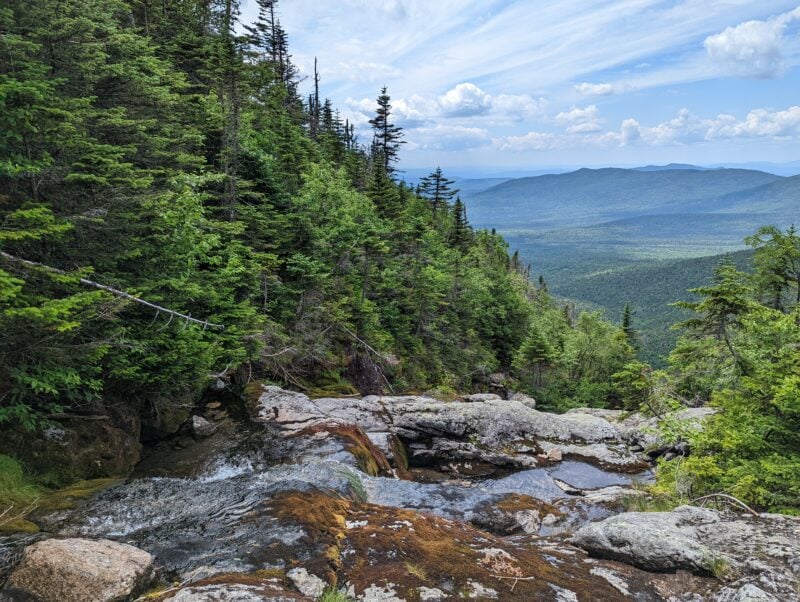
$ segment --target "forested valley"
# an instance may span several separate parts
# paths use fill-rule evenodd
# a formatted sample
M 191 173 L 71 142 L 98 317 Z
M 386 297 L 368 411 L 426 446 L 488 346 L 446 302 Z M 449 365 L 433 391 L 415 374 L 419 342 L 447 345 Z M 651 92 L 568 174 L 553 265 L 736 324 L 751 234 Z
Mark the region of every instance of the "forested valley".
M 800 513 L 800 235 L 767 225 L 748 238 L 753 264 L 745 271 L 724 257 L 690 300 L 676 304 L 691 317 L 674 325 L 680 339 L 657 370 L 642 358 L 635 311 L 627 306 L 619 323 L 549 293 L 547 283 L 493 230 L 472 227 L 455 182 L 436 166 L 416 185 L 406 183 L 399 165 L 405 134 L 394 118 L 390 88 L 377 89 L 370 133 L 360 135 L 324 95 L 325 82 L 315 73 L 304 79 L 293 63 L 277 0 L 260 0 L 258 21 L 243 24 L 238 0 L 40 0 L 6 0 L 0 8 L 0 534 L 45 532 L 35 513 L 63 509 L 58 492 L 81 498 L 128 476 L 145 454 L 152 463 L 167 440 L 179 454 L 187 428 L 213 433 L 212 416 L 224 422 L 228 398 L 260 399 L 259 420 L 284 420 L 285 406 L 307 419 L 317 410 L 292 405 L 302 398 L 378 404 L 377 396 L 436 400 L 438 413 L 487 403 L 498 424 L 524 402 L 577 428 L 568 410 L 588 421 L 635 415 L 652 422 L 659 445 L 631 445 L 636 453 L 650 452 L 656 479 L 646 487 L 652 509 L 677 506 L 701 496 L 723 494 L 758 512 Z M 530 469 L 517 456 L 538 453 L 539 461 L 557 462 L 585 444 L 607 445 L 610 435 L 565 434 L 556 448 L 488 443 L 474 419 L 464 418 L 449 450 L 454 460 Z M 413 469 L 415 453 L 429 465 L 445 426 L 415 440 L 408 425 L 392 431 L 391 453 L 347 431 L 347 447 L 371 479 Z M 314 521 L 331 576 L 345 570 L 349 558 L 326 539 L 330 534 L 327 497 Z M 500 599 L 547 599 L 526 571 L 510 573 L 522 590 Z M 405 571 L 425 583 L 439 568 L 414 569 L 412 555 L 429 553 L 424 546 L 409 555 Z M 702 429 L 677 417 L 698 409 L 709 412 Z M 268 408 L 264 399 L 279 389 L 294 396 Z M 169 568 L 180 582 L 189 564 Z M 717 569 L 703 564 L 698 574 L 706 577 Z

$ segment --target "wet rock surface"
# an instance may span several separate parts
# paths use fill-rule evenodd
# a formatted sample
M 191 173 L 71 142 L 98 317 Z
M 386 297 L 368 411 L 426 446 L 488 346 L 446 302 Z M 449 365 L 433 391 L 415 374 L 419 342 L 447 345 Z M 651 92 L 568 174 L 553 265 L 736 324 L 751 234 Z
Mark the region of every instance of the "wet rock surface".
M 176 435 L 149 448 L 131 479 L 102 491 L 75 507 L 39 513 L 35 518 L 44 544 L 62 538 L 121 541 L 152 555 L 163 586 L 147 599 L 188 601 L 314 600 L 328 586 L 356 600 L 631 600 L 735 600 L 756 599 L 755 586 L 774 596 L 773 584 L 722 582 L 684 563 L 652 573 L 628 557 L 602 555 L 588 545 L 591 555 L 567 539 L 622 511 L 620 502 L 636 480 L 649 478 L 642 456 L 630 451 L 619 427 L 602 417 L 584 413 L 556 416 L 489 397 L 451 404 L 418 397 L 319 399 L 266 387 L 255 395 L 246 409 L 212 401 L 202 411 L 204 420 L 214 426 L 213 432 L 197 438 L 190 423 Z M 0 545 L 18 555 L 31 540 L 5 538 Z M 603 448 L 588 461 L 569 446 Z M 8 586 L 0 592 L 0 601 L 10 596 Z M 546 448 L 561 450 L 562 462 Z M 660 545 L 667 536 L 656 530 Z

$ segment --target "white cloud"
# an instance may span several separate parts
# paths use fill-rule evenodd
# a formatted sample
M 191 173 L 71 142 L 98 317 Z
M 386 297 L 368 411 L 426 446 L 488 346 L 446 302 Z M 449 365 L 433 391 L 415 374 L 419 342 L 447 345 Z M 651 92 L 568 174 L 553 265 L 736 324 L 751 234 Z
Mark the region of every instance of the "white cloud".
M 743 120 L 726 114 L 704 119 L 693 114 L 687 109 L 681 109 L 675 118 L 649 126 L 634 118 L 623 119 L 619 130 L 602 132 L 602 128 L 595 127 L 596 107 L 590 106 L 582 109 L 575 107 L 556 116 L 555 121 L 561 123 L 573 123 L 564 134 L 541 131 L 531 131 L 524 135 L 497 137 L 492 140 L 492 145 L 496 150 L 513 152 L 540 151 L 562 149 L 626 147 L 636 146 L 657 147 L 683 146 L 723 139 L 751 139 L 800 140 L 800 106 L 793 106 L 784 110 L 772 111 L 765 109 L 751 110 Z
M 412 150 L 464 150 L 478 148 L 488 145 L 491 141 L 488 131 L 482 128 L 470 127 L 455 125 L 444 125 L 438 124 L 431 127 L 422 127 L 411 130 L 408 137 L 409 145 Z
M 601 125 L 597 122 L 584 122 L 586 123 L 581 123 L 570 126 L 566 129 L 568 133 L 577 134 L 581 134 L 599 132 L 603 129 Z
M 629 146 L 635 144 L 641 144 L 649 146 L 659 146 L 680 145 L 703 141 L 706 137 L 710 124 L 710 120 L 703 120 L 693 115 L 686 109 L 682 109 L 675 118 L 658 124 L 654 126 L 642 126 L 637 119 L 630 118 L 623 121 L 619 133 L 609 133 L 606 140 L 610 142 L 618 142 L 620 146 Z
M 573 106 L 569 111 L 557 113 L 555 120 L 561 123 L 572 123 L 596 120 L 599 116 L 599 111 L 596 105 L 588 105 L 587 107 L 583 108 Z
M 764 109 L 757 109 L 749 112 L 745 119 L 741 121 L 730 115 L 721 115 L 711 122 L 706 135 L 706 139 L 733 138 L 753 138 L 770 137 L 777 138 L 800 137 L 800 106 L 793 106 L 781 111 L 771 111 Z
M 441 112 L 445 116 L 455 116 L 459 117 L 480 115 L 489 111 L 492 106 L 492 97 L 477 86 L 468 82 L 459 84 L 439 98 L 438 102 Z
M 496 139 L 492 142 L 497 149 L 504 151 L 508 151 L 521 152 L 533 150 L 550 150 L 556 148 L 561 142 L 561 138 L 551 133 L 531 131 L 524 135 L 520 136 L 508 136 Z
M 501 94 L 492 97 L 492 107 L 495 114 L 508 117 L 514 120 L 522 120 L 528 117 L 544 114 L 548 102 L 543 98 L 536 99 L 528 95 L 519 95 Z
M 575 85 L 574 88 L 578 93 L 587 96 L 605 96 L 615 94 L 615 88 L 613 84 L 607 83 L 590 83 L 584 82 Z
M 620 132 L 619 141 L 622 146 L 626 146 L 641 140 L 641 127 L 639 123 L 636 119 L 630 118 L 622 121 Z
M 518 121 L 543 113 L 547 101 L 526 95 L 513 95 L 507 94 L 491 95 L 472 83 L 466 82 L 457 85 L 439 97 L 430 97 L 415 95 L 405 98 L 392 99 L 392 109 L 396 122 L 403 127 L 416 128 L 425 126 L 440 118 L 472 118 L 488 116 L 503 121 Z M 346 103 L 350 109 L 368 118 L 375 114 L 376 100 L 347 98 Z
M 590 133 L 602 131 L 602 127 L 600 121 L 598 108 L 594 105 L 590 105 L 584 108 L 574 107 L 568 111 L 558 113 L 555 118 L 556 122 L 568 125 L 567 132 L 575 134 L 586 133 Z
M 436 104 L 428 99 L 419 95 L 414 95 L 408 98 L 391 99 L 392 109 L 395 120 L 400 126 L 408 128 L 420 127 L 426 124 L 435 116 L 437 109 Z M 365 114 L 371 118 L 375 115 L 377 105 L 375 100 L 362 101 L 360 104 L 361 109 Z
M 708 57 L 721 72 L 738 76 L 757 78 L 771 78 L 780 75 L 786 68 L 786 41 L 784 33 L 791 22 L 800 18 L 800 6 L 794 10 L 768 20 L 751 20 L 726 29 L 720 33 L 707 37 L 704 44 Z
M 650 146 L 682 145 L 706 141 L 725 139 L 771 138 L 776 139 L 800 139 L 800 106 L 793 106 L 784 110 L 772 111 L 765 109 L 754 109 L 742 120 L 728 114 L 722 114 L 710 119 L 702 119 L 692 114 L 686 109 L 682 109 L 676 118 L 651 126 L 643 126 L 636 119 L 630 118 L 623 121 L 619 132 L 611 132 L 605 135 L 604 139 L 609 142 L 615 142 L 622 146 L 627 146 L 638 143 Z

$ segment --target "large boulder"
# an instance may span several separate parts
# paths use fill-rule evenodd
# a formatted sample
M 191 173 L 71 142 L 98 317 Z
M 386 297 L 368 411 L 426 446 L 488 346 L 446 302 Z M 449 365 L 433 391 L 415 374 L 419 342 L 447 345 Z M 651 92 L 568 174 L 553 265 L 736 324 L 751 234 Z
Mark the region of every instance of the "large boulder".
M 192 410 L 195 405 L 197 394 L 193 392 L 180 399 L 168 398 L 155 395 L 144 403 L 140 414 L 141 426 L 141 440 L 146 441 L 155 441 L 173 435 L 190 418 Z
M 116 602 L 126 600 L 148 585 L 153 573 L 153 557 L 148 553 L 132 546 L 107 540 L 65 539 L 51 539 L 36 543 L 25 549 L 21 562 L 10 576 L 3 592 L 10 600 L 35 600 L 39 602 Z
M 659 431 L 659 424 L 662 419 L 637 412 L 596 408 L 578 408 L 567 411 L 567 415 L 589 415 L 606 420 L 618 431 L 620 439 L 633 446 L 638 446 L 649 450 L 662 448 L 670 443 L 664 441 Z M 695 408 L 683 408 L 669 414 L 670 420 L 681 422 L 687 430 L 701 429 L 706 418 L 716 413 L 717 409 L 709 407 L 697 407 Z
M 98 413 L 85 415 L 66 414 L 52 417 L 50 426 L 39 433 L 32 434 L 23 429 L 7 428 L 0 431 L 0 452 L 16 458 L 35 474 L 58 474 L 56 486 L 79 480 L 123 476 L 129 474 L 140 459 L 142 447 L 139 441 L 139 421 L 135 412 L 124 413 L 109 413 L 103 408 L 98 408 Z
M 745 516 L 726 514 L 711 509 L 683 506 L 671 512 L 625 513 L 582 527 L 571 541 L 596 557 L 621 561 L 649 571 L 664 572 L 688 570 L 696 574 L 710 574 L 732 582 L 741 588 L 749 584 L 755 586 L 780 599 L 793 599 L 800 576 L 800 519 L 778 515 Z M 731 599 L 745 599 L 746 590 L 742 593 L 731 593 Z

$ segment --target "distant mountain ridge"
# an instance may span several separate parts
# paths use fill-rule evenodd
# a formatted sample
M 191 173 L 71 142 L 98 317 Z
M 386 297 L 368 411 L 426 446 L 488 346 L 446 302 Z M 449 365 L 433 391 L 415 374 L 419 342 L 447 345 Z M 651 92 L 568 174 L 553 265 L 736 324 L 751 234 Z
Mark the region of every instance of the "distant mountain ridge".
M 613 168 L 593 169 L 584 168 L 573 172 L 514 179 L 498 184 L 480 192 L 462 195 L 467 203 L 471 221 L 478 226 L 500 228 L 525 226 L 537 229 L 550 229 L 564 225 L 588 225 L 629 217 L 662 213 L 708 212 L 707 204 L 715 206 L 712 211 L 731 210 L 720 202 L 727 196 L 739 207 L 747 202 L 745 191 L 750 191 L 762 198 L 764 186 L 793 179 L 753 170 L 727 169 L 668 169 L 650 170 Z M 800 180 L 790 182 L 787 187 L 800 193 Z M 780 210 L 787 209 L 784 202 Z
M 511 179 L 480 190 L 491 181 L 479 181 L 462 191 L 470 221 L 478 227 L 497 229 L 531 266 L 534 277 L 542 273 L 556 294 L 607 309 L 614 317 L 628 301 L 639 309 L 643 330 L 647 331 L 643 352 L 651 362 L 667 351 L 675 336 L 667 328 L 678 313 L 666 303 L 683 297 L 685 287 L 700 285 L 718 259 L 717 254 L 736 252 L 744 248 L 743 239 L 761 226 L 771 224 L 784 228 L 800 220 L 800 176 L 787 177 L 750 169 L 704 168 L 687 164 L 630 168 L 581 169 L 567 173 Z
M 659 171 L 684 170 L 707 171 L 713 169 L 720 169 L 718 168 L 712 168 L 699 166 L 690 164 L 671 163 L 663 166 L 655 165 L 649 165 L 641 167 L 631 168 L 636 171 Z

